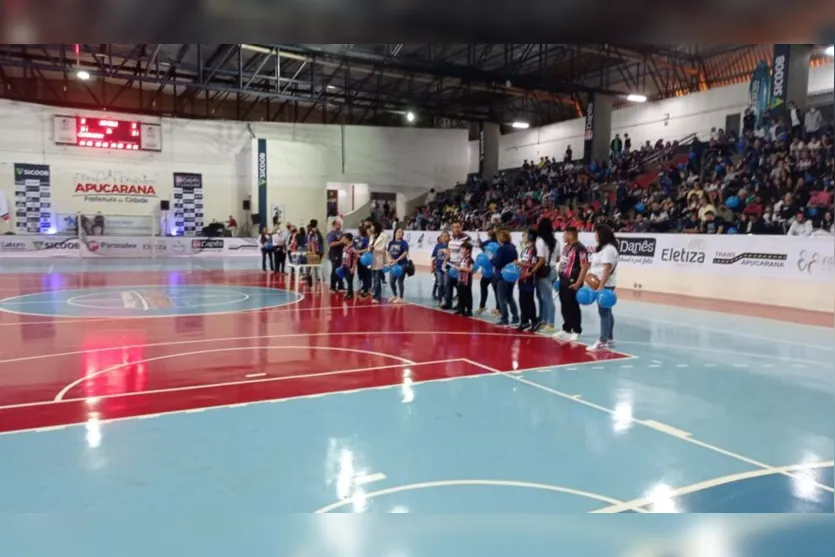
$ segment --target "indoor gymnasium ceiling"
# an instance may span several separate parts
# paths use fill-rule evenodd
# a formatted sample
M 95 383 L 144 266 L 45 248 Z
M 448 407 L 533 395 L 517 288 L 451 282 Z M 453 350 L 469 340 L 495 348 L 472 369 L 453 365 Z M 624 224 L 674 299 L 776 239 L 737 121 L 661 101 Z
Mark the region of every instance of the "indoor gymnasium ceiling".
M 746 80 L 759 60 L 771 58 L 769 46 L 746 44 L 713 45 L 611 44 L 419 43 L 307 44 L 13 44 L 0 46 L 0 79 L 3 97 L 50 104 L 198 118 L 391 125 L 404 125 L 406 112 L 415 112 L 417 126 L 464 127 L 479 121 L 513 122 L 521 119 L 535 126 L 579 116 L 593 91 L 622 95 L 636 92 L 652 98 L 664 98 Z M 75 76 L 79 68 L 90 74 L 90 79 L 82 82 Z

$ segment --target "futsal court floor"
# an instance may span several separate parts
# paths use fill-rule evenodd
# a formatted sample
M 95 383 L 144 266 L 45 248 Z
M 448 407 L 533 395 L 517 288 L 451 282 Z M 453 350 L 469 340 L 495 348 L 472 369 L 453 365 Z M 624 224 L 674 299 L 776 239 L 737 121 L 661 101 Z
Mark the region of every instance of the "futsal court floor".
M 227 513 L 674 513 L 833 512 L 835 438 L 832 328 L 631 300 L 626 293 L 615 309 L 617 352 L 588 353 L 583 344 L 558 343 L 544 336 L 497 327 L 487 320 L 462 318 L 431 307 L 432 277 L 424 272 L 406 280 L 408 304 L 377 306 L 321 291 L 293 293 L 280 277 L 259 273 L 250 261 L 174 260 L 53 260 L 2 261 L 0 284 L 0 513 L 116 513 L 220 508 Z M 583 343 L 593 343 L 598 321 L 593 307 L 585 310 Z

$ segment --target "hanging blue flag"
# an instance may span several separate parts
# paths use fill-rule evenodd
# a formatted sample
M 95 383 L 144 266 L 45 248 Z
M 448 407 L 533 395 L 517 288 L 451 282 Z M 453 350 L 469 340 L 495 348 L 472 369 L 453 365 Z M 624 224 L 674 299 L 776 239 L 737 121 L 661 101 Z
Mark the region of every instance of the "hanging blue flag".
M 769 104 L 770 80 L 770 69 L 767 61 L 760 61 L 752 75 L 749 87 L 749 105 L 756 115 L 756 126 L 761 125 L 764 114 L 768 108 Z

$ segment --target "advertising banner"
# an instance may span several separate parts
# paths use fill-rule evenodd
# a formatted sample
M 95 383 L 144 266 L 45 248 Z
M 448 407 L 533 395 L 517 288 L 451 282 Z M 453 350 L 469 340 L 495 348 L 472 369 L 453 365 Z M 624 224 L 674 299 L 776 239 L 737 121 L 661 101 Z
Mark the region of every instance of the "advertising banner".
M 147 214 L 151 212 L 156 208 L 158 201 L 157 184 L 154 178 L 143 173 L 124 173 L 117 170 L 112 171 L 90 172 L 77 173 L 73 177 L 74 190 L 73 197 L 80 200 L 84 206 L 93 206 L 98 210 L 119 213 L 141 212 Z
M 45 165 L 14 163 L 15 202 L 15 227 L 18 233 L 25 233 L 32 234 L 45 233 L 52 225 L 52 209 L 50 187 L 50 167 Z
M 204 226 L 204 206 L 202 174 L 196 173 L 173 173 L 174 182 L 173 197 L 173 223 L 169 223 L 178 235 L 192 236 L 201 232 Z
M 268 171 L 267 162 L 267 139 L 257 139 L 257 169 L 258 191 L 258 206 L 259 222 L 262 227 L 267 224 L 268 197 L 267 184 Z
M 592 156 L 594 132 L 594 117 L 595 119 L 594 109 L 595 99 L 594 94 L 590 94 L 585 116 L 584 137 L 584 160 L 587 164 L 591 162 Z
M 789 74 L 789 56 L 790 44 L 775 44 L 773 51 L 773 61 L 771 71 L 770 106 L 772 113 L 776 116 L 785 116 L 787 112 L 787 94 Z

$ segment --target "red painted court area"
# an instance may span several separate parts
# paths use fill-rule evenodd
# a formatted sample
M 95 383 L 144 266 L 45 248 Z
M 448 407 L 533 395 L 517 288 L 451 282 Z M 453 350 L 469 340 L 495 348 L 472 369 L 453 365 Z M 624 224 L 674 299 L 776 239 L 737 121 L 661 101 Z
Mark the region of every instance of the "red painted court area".
M 0 312 L 0 432 L 44 428 L 102 420 L 137 417 L 170 412 L 197 411 L 207 408 L 426 382 L 627 357 L 616 353 L 587 354 L 583 345 L 560 344 L 540 335 L 526 334 L 416 305 L 375 306 L 363 301 L 342 302 L 340 296 L 316 290 L 297 303 L 285 307 L 224 314 L 112 319 L 88 318 L 49 318 Z M 168 284 L 170 273 L 63 274 L 59 289 L 92 288 L 99 286 Z M 183 284 L 238 285 L 284 288 L 283 280 L 247 272 L 208 271 L 183 274 Z M 38 276 L 5 275 L 0 280 L 3 298 L 47 290 Z

